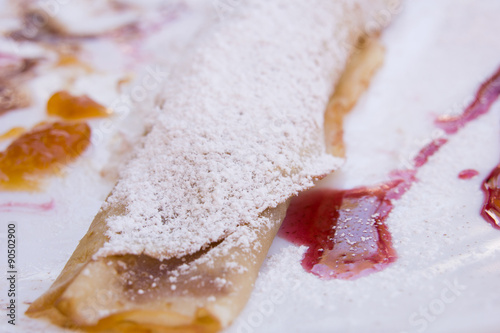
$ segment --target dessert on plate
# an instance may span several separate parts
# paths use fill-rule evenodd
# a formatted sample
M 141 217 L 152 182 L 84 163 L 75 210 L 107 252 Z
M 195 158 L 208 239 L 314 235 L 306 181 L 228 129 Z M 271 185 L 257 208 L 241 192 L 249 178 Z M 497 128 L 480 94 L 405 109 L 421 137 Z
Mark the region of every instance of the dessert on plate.
M 334 136 L 325 136 L 325 118 L 328 130 L 340 131 L 339 119 L 325 112 L 333 89 L 371 18 L 370 14 L 387 6 L 386 1 L 311 1 L 246 1 L 230 18 L 223 20 L 194 46 L 157 98 L 158 116 L 134 157 L 123 170 L 117 183 L 61 273 L 50 289 L 28 307 L 27 315 L 34 317 L 47 318 L 55 324 L 65 327 L 107 332 L 215 332 L 229 325 L 245 305 L 260 267 L 284 217 L 290 198 L 337 168 L 342 161 L 342 150 Z

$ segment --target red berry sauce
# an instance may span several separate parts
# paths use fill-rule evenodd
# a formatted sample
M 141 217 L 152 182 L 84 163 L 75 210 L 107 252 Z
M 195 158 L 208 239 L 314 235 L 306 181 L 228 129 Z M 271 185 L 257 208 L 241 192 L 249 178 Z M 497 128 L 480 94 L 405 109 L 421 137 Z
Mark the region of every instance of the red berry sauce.
M 392 239 L 385 222 L 393 207 L 392 201 L 400 198 L 410 187 L 416 179 L 414 170 L 391 173 L 391 180 L 373 187 L 362 187 L 348 190 L 320 189 L 303 192 L 292 200 L 291 204 L 279 233 L 280 236 L 297 245 L 305 245 L 309 247 L 302 261 L 302 266 L 308 271 L 325 279 L 337 278 L 348 279 L 354 279 L 382 269 L 396 260 L 397 255 L 392 246 Z
M 460 128 L 464 127 L 467 123 L 488 112 L 491 106 L 496 100 L 500 93 L 500 67 L 495 74 L 482 84 L 476 94 L 474 101 L 470 104 L 467 107 L 463 113 L 457 116 L 444 116 L 438 117 L 435 123 L 440 128 L 444 130 L 448 134 L 455 134 Z
M 432 141 L 421 149 L 413 161 L 414 168 L 410 170 L 398 170 L 390 173 L 390 181 L 371 187 L 361 187 L 347 190 L 325 189 L 315 189 L 301 193 L 292 200 L 285 219 L 279 232 L 279 236 L 297 245 L 309 246 L 302 261 L 302 266 L 308 271 L 324 279 L 340 278 L 345 279 L 355 279 L 383 269 L 396 260 L 398 256 L 392 245 L 391 235 L 385 223 L 394 206 L 394 201 L 400 198 L 416 180 L 416 171 L 428 162 L 429 157 L 436 153 L 448 140 L 444 137 Z M 500 69 L 480 87 L 473 102 L 466 108 L 462 115 L 441 117 L 436 120 L 436 125 L 450 135 L 455 133 L 470 121 L 487 112 L 500 94 Z M 482 216 L 500 229 L 500 164 L 484 182 L 483 189 L 486 196 Z M 458 176 L 462 179 L 470 179 L 479 173 L 475 170 L 464 170 Z
M 428 158 L 434 154 L 446 143 L 447 143 L 447 139 L 443 138 L 439 138 L 434 140 L 422 148 L 414 159 L 414 165 L 417 169 L 418 168 L 426 164 L 428 160 Z
M 482 217 L 492 224 L 496 228 L 500 229 L 500 165 L 498 165 L 488 176 L 482 183 L 482 189 L 484 193 L 485 197 L 483 206 L 481 212 Z

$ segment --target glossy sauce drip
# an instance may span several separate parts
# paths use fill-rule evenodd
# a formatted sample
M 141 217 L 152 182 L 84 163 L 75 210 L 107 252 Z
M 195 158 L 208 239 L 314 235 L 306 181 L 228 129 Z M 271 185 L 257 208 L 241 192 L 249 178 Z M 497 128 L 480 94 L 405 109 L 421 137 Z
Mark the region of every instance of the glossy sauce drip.
M 347 190 L 322 189 L 304 192 L 292 200 L 279 234 L 283 238 L 295 244 L 309 246 L 301 264 L 306 270 L 325 279 L 337 278 L 350 279 L 357 278 L 383 269 L 396 260 L 397 256 L 391 242 L 391 236 L 384 222 L 393 208 L 393 200 L 399 199 L 411 186 L 416 180 L 415 176 L 418 169 L 427 163 L 430 157 L 449 141 L 444 137 L 434 140 L 422 148 L 413 160 L 414 168 L 409 170 L 391 172 L 390 176 L 392 180 L 374 187 L 363 187 Z M 435 124 L 450 135 L 455 133 L 469 122 L 487 112 L 500 93 L 500 69 L 480 87 L 474 100 L 460 116 L 440 117 Z M 500 229 L 500 164 L 483 183 L 483 190 L 486 196 L 482 216 Z M 466 170 L 458 176 L 463 179 L 471 178 L 478 173 L 474 170 Z
M 90 137 L 91 131 L 89 126 L 84 123 L 68 123 L 56 122 L 49 124 L 43 124 L 24 134 L 12 142 L 5 151 L 0 152 L 0 189 L 11 190 L 35 190 L 39 188 L 39 180 L 40 176 L 48 174 L 57 174 L 62 166 L 66 165 L 84 152 L 90 143 Z
M 106 117 L 111 114 L 111 110 L 96 102 L 86 95 L 82 96 L 74 96 L 65 91 L 59 91 L 52 95 L 47 104 L 47 113 L 53 116 L 57 116 L 63 119 L 70 120 L 79 120 L 87 118 Z
M 345 279 L 352 279 L 361 277 L 370 273 L 382 270 L 397 259 L 397 255 L 392 245 L 392 239 L 385 222 L 393 207 L 392 201 L 400 198 L 410 187 L 415 180 L 413 171 L 393 172 L 392 180 L 374 187 L 363 187 L 347 190 L 321 189 L 304 192 L 292 200 L 285 219 L 279 232 L 279 236 L 297 245 L 305 245 L 309 247 L 301 264 L 308 271 L 324 279 L 340 278 Z
M 500 229 L 500 165 L 498 165 L 488 176 L 482 183 L 482 189 L 484 193 L 485 197 L 483 206 L 481 212 L 482 217 L 492 224 L 496 228 Z
M 495 228 L 500 229 L 500 163 L 491 172 L 483 182 L 481 187 L 484 194 L 484 202 L 481 211 L 481 216 Z M 488 111 L 500 94 L 500 68 L 496 74 L 483 84 L 477 94 L 474 102 L 467 109 L 463 116 L 474 106 L 478 109 L 477 113 L 481 112 L 484 113 Z

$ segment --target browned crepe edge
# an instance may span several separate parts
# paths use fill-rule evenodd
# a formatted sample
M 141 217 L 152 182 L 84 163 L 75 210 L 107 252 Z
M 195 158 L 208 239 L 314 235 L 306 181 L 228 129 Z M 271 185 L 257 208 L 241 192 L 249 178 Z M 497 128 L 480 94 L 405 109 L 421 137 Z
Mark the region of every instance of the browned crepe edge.
M 250 229 L 257 233 L 256 240 L 249 246 L 250 252 L 235 245 L 230 248 L 227 256 L 216 254 L 213 260 L 199 265 L 198 271 L 201 276 L 206 276 L 210 279 L 222 278 L 229 282 L 231 287 L 226 290 L 213 290 L 215 300 L 208 301 L 208 293 L 202 296 L 190 295 L 187 301 L 200 305 L 187 316 L 162 305 L 162 299 L 136 303 L 124 297 L 103 301 L 98 298 L 101 291 L 110 289 L 114 291 L 113 295 L 121 293 L 123 286 L 120 275 L 116 270 L 116 264 L 120 257 L 92 258 L 95 253 L 103 246 L 106 240 L 106 217 L 123 213 L 123 207 L 115 207 L 98 213 L 86 234 L 81 241 L 59 276 L 47 292 L 33 302 L 26 312 L 28 316 L 35 318 L 44 318 L 59 326 L 95 332 L 215 332 L 226 326 L 236 317 L 246 304 L 261 265 L 285 215 L 288 203 L 284 203 L 275 208 L 267 209 L 262 215 L 272 220 L 272 226 L 263 230 L 257 230 L 245 225 L 240 227 Z M 239 273 L 222 268 L 229 257 L 246 270 Z M 170 326 L 166 322 L 156 323 L 148 313 L 163 318 L 173 318 L 174 325 Z M 90 306 L 89 311 L 94 306 L 99 307 L 86 318 L 80 307 L 82 302 Z M 201 256 L 208 256 L 226 241 L 225 239 Z M 102 317 L 99 313 L 99 308 L 109 309 L 111 313 Z M 175 297 L 171 295 L 163 295 L 164 299 L 175 301 Z M 194 258 L 185 258 L 188 265 Z

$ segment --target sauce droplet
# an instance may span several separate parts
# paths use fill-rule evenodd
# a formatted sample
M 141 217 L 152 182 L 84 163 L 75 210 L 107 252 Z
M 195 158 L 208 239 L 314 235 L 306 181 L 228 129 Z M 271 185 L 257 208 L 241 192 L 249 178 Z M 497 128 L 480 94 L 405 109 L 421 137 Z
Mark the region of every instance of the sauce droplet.
M 20 135 L 26 131 L 25 128 L 21 127 L 14 127 L 2 134 L 0 134 L 0 141 L 6 140 L 9 139 L 16 137 Z
M 78 120 L 87 118 L 106 117 L 110 115 L 111 111 L 107 108 L 91 99 L 91 98 L 85 95 L 81 96 L 74 96 L 65 91 L 59 91 L 52 95 L 47 104 L 47 113 L 50 115 L 59 117 L 68 120 Z
M 462 171 L 458 174 L 458 178 L 465 180 L 470 179 L 478 175 L 480 173 L 476 170 L 472 169 L 467 169 Z
M 90 143 L 89 141 L 91 132 L 90 127 L 84 123 L 69 123 L 55 122 L 57 123 L 43 124 L 24 134 L 12 142 L 5 151 L 0 152 L 0 189 L 9 190 L 36 190 L 39 186 L 39 176 L 47 174 L 57 174 L 62 166 L 67 164 L 83 153 Z

